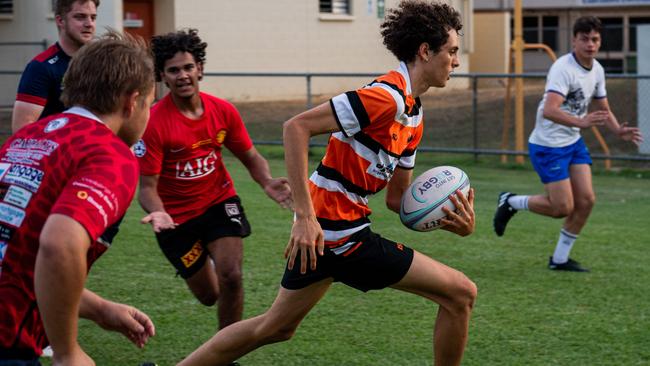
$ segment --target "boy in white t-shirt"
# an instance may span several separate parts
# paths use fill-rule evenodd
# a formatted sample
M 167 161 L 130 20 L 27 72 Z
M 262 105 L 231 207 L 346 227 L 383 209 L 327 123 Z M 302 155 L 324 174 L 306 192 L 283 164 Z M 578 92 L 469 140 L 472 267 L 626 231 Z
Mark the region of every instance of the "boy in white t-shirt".
M 529 138 L 529 153 L 531 161 L 545 187 L 546 195 L 519 195 L 509 192 L 502 192 L 498 198 L 498 204 L 493 223 L 496 234 L 502 236 L 508 222 L 518 210 L 528 210 L 546 216 L 565 219 L 554 254 L 549 259 L 548 269 L 581 272 L 589 272 L 577 262 L 569 258 L 571 248 L 588 218 L 595 202 L 595 196 L 592 185 L 591 158 L 580 134 L 580 130 L 604 124 L 621 139 L 638 144 L 643 140 L 639 128 L 627 127 L 625 123 L 619 124 L 609 106 L 606 94 L 604 69 L 595 58 L 601 44 L 601 21 L 592 15 L 576 19 L 573 29 L 573 52 L 560 57 L 552 66 L 548 74 L 544 96 L 538 107 L 535 127 Z M 587 113 L 589 105 L 593 102 L 595 112 Z

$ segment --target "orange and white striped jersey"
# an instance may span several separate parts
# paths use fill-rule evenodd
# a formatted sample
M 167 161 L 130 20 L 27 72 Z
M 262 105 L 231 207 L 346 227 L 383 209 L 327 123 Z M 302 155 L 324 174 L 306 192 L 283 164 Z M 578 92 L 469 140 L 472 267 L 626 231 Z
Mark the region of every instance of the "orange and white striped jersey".
M 340 130 L 331 135 L 325 155 L 315 172 L 310 176 L 310 191 L 316 215 L 323 230 L 327 247 L 338 247 L 333 251 L 343 253 L 347 248 L 337 246 L 345 242 L 350 235 L 370 225 L 368 217 L 371 213 L 368 204 L 368 197 L 382 190 L 387 184 L 396 168 L 413 169 L 417 146 L 422 138 L 423 124 L 422 110 L 419 98 L 413 98 L 406 64 L 402 62 L 398 68 L 380 77 L 361 89 L 344 93 L 334 97 L 329 101 Z

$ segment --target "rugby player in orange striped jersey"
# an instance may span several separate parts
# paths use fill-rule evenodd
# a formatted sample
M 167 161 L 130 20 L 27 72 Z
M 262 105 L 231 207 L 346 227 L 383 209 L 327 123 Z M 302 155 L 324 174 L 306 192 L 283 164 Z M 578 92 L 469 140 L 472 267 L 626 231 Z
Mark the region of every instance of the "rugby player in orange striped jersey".
M 423 111 L 418 97 L 432 87 L 444 87 L 452 71 L 458 66 L 458 33 L 462 27 L 459 13 L 448 5 L 421 0 L 406 0 L 390 11 L 381 26 L 384 43 L 400 62 L 398 68 L 378 78 L 363 88 L 337 95 L 328 102 L 290 119 L 284 124 L 285 160 L 294 200 L 295 218 L 290 239 L 285 251 L 288 262 L 276 300 L 265 314 L 227 326 L 183 361 L 179 365 L 224 365 L 266 344 L 288 340 L 293 335 L 301 321 L 323 296 L 333 282 L 341 282 L 362 291 L 381 289 L 389 287 L 416 294 L 440 304 L 433 335 L 435 365 L 457 365 L 461 362 L 468 334 L 469 319 L 477 292 L 476 285 L 463 274 L 399 243 L 381 237 L 370 230 L 368 197 L 387 187 L 386 202 L 389 209 L 399 213 L 401 196 L 411 181 L 417 147 L 422 137 Z M 450 197 L 458 209 L 456 213 L 448 210 L 443 229 L 465 237 L 474 231 L 474 190 L 466 197 L 459 191 Z M 331 133 L 326 155 L 314 173 L 308 177 L 308 148 L 310 136 Z

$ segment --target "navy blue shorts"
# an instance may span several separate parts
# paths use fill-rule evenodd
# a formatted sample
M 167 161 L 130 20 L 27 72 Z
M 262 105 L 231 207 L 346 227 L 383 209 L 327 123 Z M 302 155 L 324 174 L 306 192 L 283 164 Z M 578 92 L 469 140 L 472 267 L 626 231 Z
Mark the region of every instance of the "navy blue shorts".
M 293 290 L 300 289 L 327 278 L 333 278 L 335 282 L 341 282 L 349 286 L 365 292 L 371 290 L 383 289 L 400 281 L 407 274 L 413 260 L 413 250 L 400 243 L 383 238 L 367 227 L 352 235 L 344 244 L 349 245 L 350 249 L 337 255 L 334 248 L 326 248 L 323 256 L 318 256 L 316 271 L 312 271 L 307 264 L 307 271 L 304 275 L 300 273 L 300 254 L 296 259 L 292 271 L 285 267 L 285 272 L 281 283 L 284 288 Z
M 177 270 L 178 275 L 185 279 L 190 277 L 203 267 L 208 255 L 206 245 L 215 240 L 224 237 L 246 237 L 251 234 L 251 229 L 238 196 L 234 196 L 211 207 L 203 214 L 179 225 L 175 229 L 165 230 L 156 234 L 159 246 L 166 257 Z
M 532 165 L 538 174 L 541 180 L 544 184 L 563 180 L 569 178 L 569 166 L 579 164 L 592 164 L 592 160 L 582 137 L 573 144 L 563 147 L 548 147 L 529 143 L 529 154 Z

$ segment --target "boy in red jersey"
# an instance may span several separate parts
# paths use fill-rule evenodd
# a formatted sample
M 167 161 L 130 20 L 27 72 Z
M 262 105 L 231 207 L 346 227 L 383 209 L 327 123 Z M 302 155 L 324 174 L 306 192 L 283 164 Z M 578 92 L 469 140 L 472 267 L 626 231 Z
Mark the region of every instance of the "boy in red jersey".
M 145 129 L 153 96 L 153 64 L 144 41 L 112 34 L 82 49 L 70 64 L 62 97 L 69 110 L 28 125 L 9 138 L 0 149 L 0 262 L 0 364 L 4 361 L 12 365 L 39 365 L 38 356 L 49 343 L 54 351 L 52 365 L 95 365 L 77 342 L 77 320 L 80 316 L 94 321 L 106 329 L 121 332 L 141 348 L 154 333 L 154 327 L 147 315 L 130 306 L 109 301 L 83 288 L 89 266 L 107 249 L 107 245 L 97 240 L 99 235 L 125 213 L 135 192 L 138 175 L 137 161 L 128 147 L 139 139 Z
M 387 187 L 386 204 L 392 210 L 399 213 L 401 196 L 411 182 L 416 150 L 422 136 L 423 120 L 419 96 L 432 87 L 444 87 L 453 69 L 458 66 L 458 32 L 462 27 L 458 12 L 448 5 L 414 0 L 401 2 L 398 8 L 390 10 L 382 26 L 384 43 L 400 61 L 398 69 L 378 78 L 364 88 L 342 94 L 286 122 L 284 126 L 285 158 L 296 214 L 289 242 L 285 250 L 288 262 L 279 292 L 270 309 L 262 315 L 236 323 L 222 330 L 179 365 L 223 365 L 263 345 L 290 339 L 302 320 L 324 295 L 332 283 L 338 281 L 363 291 L 390 287 L 422 296 L 440 305 L 434 330 L 434 356 L 436 365 L 458 365 L 461 361 L 468 334 L 469 319 L 477 291 L 475 284 L 463 274 L 403 245 L 383 238 L 370 230 L 368 197 Z M 458 209 L 457 213 L 447 211 L 444 229 L 465 237 L 474 231 L 474 193 L 471 189 L 467 198 L 459 191 L 451 198 Z M 310 136 L 331 132 L 326 155 L 314 173 L 308 178 L 308 147 Z
M 136 155 L 140 158 L 141 174 L 139 201 L 148 214 L 142 221 L 151 223 L 162 251 L 184 280 L 195 297 L 204 305 L 210 306 L 218 302 L 219 327 L 222 328 L 241 319 L 243 307 L 242 264 L 243 238 L 250 234 L 250 227 L 230 176 L 223 163 L 221 152 L 224 147 L 229 149 L 243 164 L 269 197 L 286 207 L 290 206 L 291 195 L 286 178 L 272 178 L 267 161 L 256 150 L 235 107 L 226 101 L 199 91 L 199 82 L 202 78 L 206 44 L 198 37 L 197 30 L 190 29 L 153 37 L 152 44 L 156 68 L 156 77 L 169 87 L 170 92 L 152 108 L 150 123 L 141 141 L 136 147 Z M 163 230 L 165 225 L 173 225 L 173 229 Z

